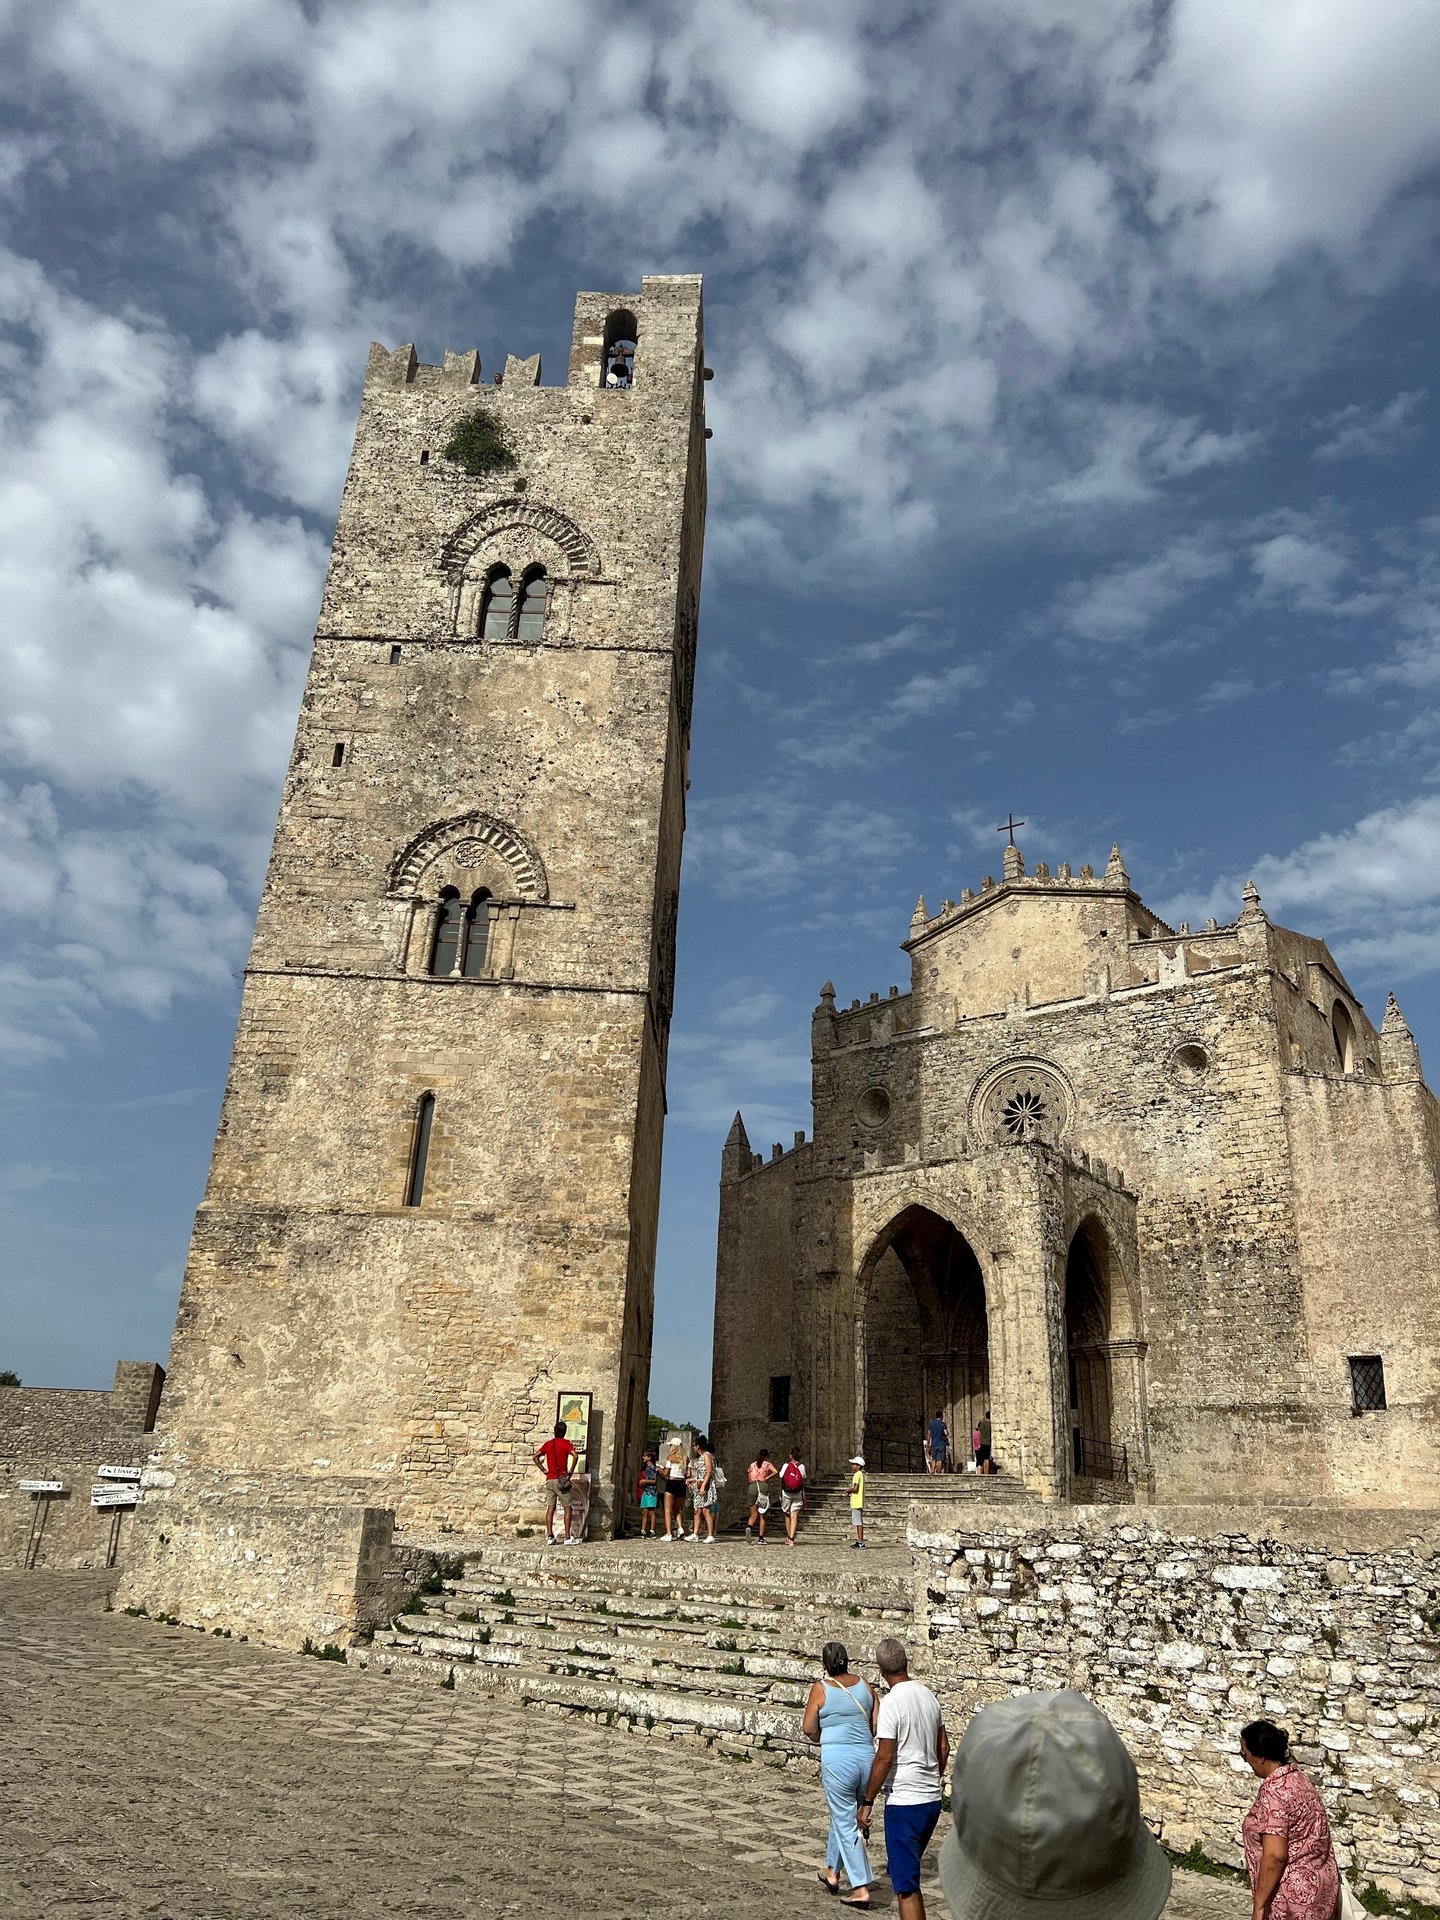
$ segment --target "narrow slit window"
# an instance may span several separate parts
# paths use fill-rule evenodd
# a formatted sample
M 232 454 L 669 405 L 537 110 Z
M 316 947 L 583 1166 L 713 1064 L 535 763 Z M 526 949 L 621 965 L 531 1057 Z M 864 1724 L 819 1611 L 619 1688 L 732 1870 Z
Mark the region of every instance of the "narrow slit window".
M 770 1418 L 772 1422 L 784 1424 L 790 1421 L 791 1376 L 772 1376 L 770 1380 Z
M 343 742 L 335 742 L 332 753 L 332 767 L 338 768 L 343 765 L 345 757 L 345 746 Z
M 430 460 L 430 453 L 429 449 L 422 449 L 420 456 L 420 465 L 428 465 Z
M 1387 1406 L 1383 1361 L 1379 1356 L 1349 1357 L 1352 1393 L 1352 1406 L 1355 1413 L 1384 1410 Z
M 409 1172 L 407 1181 L 405 1202 L 407 1206 L 418 1207 L 422 1202 L 435 1103 L 434 1095 L 428 1092 L 420 1098 L 416 1112 Z
M 491 895 L 488 889 L 480 889 L 475 893 L 466 912 L 465 945 L 462 970 L 465 978 L 481 977 L 485 971 L 489 932 L 489 903 Z
M 543 571 L 537 569 L 526 577 L 522 585 L 519 616 L 517 626 L 517 640 L 523 644 L 538 644 L 542 638 L 548 595 L 548 581 Z
M 511 617 L 514 601 L 514 588 L 510 573 L 504 568 L 494 571 L 487 580 L 483 594 L 479 629 L 481 638 L 496 640 L 509 639 Z
M 392 644 L 390 648 L 389 659 L 392 666 L 400 664 L 402 657 L 402 647 L 398 644 Z
M 447 976 L 453 974 L 457 968 L 466 909 L 456 889 L 447 888 L 442 891 L 429 972 L 435 976 Z

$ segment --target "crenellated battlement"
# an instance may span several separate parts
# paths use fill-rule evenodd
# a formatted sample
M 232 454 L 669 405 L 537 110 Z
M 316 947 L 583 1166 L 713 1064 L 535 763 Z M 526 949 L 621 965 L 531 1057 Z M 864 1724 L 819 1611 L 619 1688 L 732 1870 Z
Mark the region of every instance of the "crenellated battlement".
M 639 292 L 582 292 L 577 295 L 565 386 L 614 393 L 644 392 L 646 388 L 664 384 L 672 356 L 666 352 L 672 319 L 693 320 L 700 303 L 700 276 L 645 276 Z M 461 352 L 447 347 L 439 366 L 420 361 L 413 342 L 390 349 L 377 342 L 369 348 L 365 379 L 366 391 L 465 389 L 483 386 L 481 354 L 475 347 Z M 487 384 L 502 394 L 539 386 L 543 375 L 539 352 L 524 358 L 510 353 Z

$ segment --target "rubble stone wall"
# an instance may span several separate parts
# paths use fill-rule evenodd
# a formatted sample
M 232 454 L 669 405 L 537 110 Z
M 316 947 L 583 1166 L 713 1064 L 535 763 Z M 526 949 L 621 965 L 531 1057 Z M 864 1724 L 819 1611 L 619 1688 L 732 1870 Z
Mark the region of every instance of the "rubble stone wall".
M 916 1556 L 917 1633 L 928 1638 L 927 1672 L 960 1728 L 973 1709 L 1016 1692 L 1073 1687 L 1090 1696 L 1111 1718 L 1139 1765 L 1145 1814 L 1182 1850 L 1197 1838 L 1213 1858 L 1240 1863 L 1239 1827 L 1257 1785 L 1238 1757 L 1239 1728 L 1261 1714 L 1289 1728 L 1298 1757 L 1324 1796 L 1343 1863 L 1397 1894 L 1440 1900 L 1440 1528 L 1427 1516 L 1402 1511 L 1292 1512 L 1214 1507 L 1062 1510 L 1031 1505 L 912 1518 L 909 1541 Z

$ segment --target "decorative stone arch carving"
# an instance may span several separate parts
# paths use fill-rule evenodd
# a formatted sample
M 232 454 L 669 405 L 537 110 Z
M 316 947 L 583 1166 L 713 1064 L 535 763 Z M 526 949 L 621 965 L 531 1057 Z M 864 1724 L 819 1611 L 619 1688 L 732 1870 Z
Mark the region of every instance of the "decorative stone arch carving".
M 1036 1056 L 1020 1055 L 998 1063 L 978 1079 L 968 1102 L 967 1126 L 972 1138 L 1005 1142 L 1041 1140 L 1054 1146 L 1068 1135 L 1075 1109 L 1074 1089 L 1068 1079 L 1053 1062 Z
M 541 535 L 564 555 L 568 578 L 600 578 L 602 570 L 600 555 L 592 539 L 577 524 L 559 510 L 542 503 L 511 497 L 492 502 L 472 515 L 449 535 L 440 554 L 441 571 L 458 583 L 481 547 L 512 530 Z
M 512 900 L 539 905 L 549 902 L 548 881 L 539 853 L 515 828 L 478 809 L 432 825 L 410 842 L 393 863 L 390 876 L 390 892 L 412 898 L 418 894 L 425 872 L 448 855 L 454 865 L 463 868 L 498 859 L 508 871 L 513 883 Z

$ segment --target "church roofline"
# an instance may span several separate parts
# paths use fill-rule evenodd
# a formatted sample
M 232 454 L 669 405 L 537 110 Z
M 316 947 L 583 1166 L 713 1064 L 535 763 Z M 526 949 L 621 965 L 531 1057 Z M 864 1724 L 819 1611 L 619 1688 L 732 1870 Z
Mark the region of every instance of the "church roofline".
M 1167 937 L 1182 937 L 1149 908 L 1128 881 L 1121 886 L 1091 872 L 1072 878 L 1066 870 L 1057 875 L 1026 875 L 995 882 L 987 877 L 978 893 L 966 888 L 959 902 L 942 901 L 940 910 L 922 924 L 914 919 L 911 937 L 900 944 L 903 951 L 910 952 L 938 934 L 977 915 L 1002 899 L 1041 896 L 1129 900 Z

